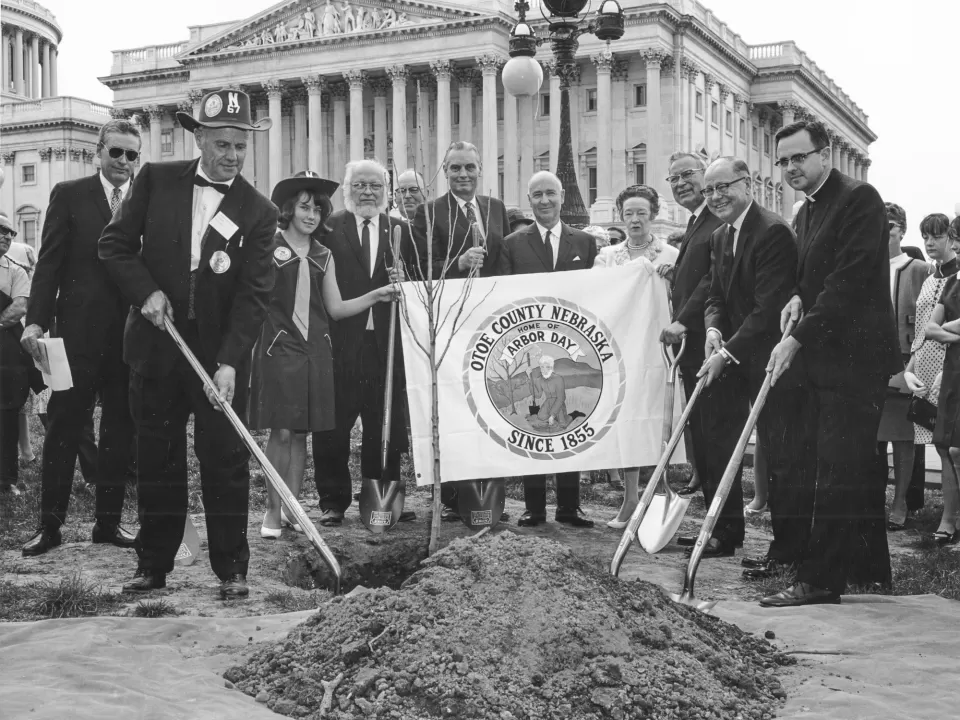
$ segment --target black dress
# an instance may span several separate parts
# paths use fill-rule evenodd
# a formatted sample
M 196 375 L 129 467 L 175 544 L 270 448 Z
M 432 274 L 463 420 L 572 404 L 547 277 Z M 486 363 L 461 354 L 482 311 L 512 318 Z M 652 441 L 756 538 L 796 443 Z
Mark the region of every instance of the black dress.
M 294 306 L 300 258 L 278 231 L 275 240 L 273 257 L 276 268 L 276 281 L 266 319 L 254 350 L 251 380 L 249 422 L 251 429 L 285 429 L 300 432 L 315 432 L 334 429 L 334 387 L 331 344 L 329 324 L 322 297 L 322 287 L 331 256 L 330 251 L 316 240 L 312 240 L 306 256 L 310 271 L 310 313 L 308 335 L 306 341 L 293 320 Z
M 933 435 L 933 444 L 941 448 L 960 447 L 960 343 L 951 343 L 946 345 L 946 354 L 944 358 L 936 424 Z M 939 300 L 944 308 L 944 323 L 960 319 L 960 281 L 956 275 L 947 280 Z

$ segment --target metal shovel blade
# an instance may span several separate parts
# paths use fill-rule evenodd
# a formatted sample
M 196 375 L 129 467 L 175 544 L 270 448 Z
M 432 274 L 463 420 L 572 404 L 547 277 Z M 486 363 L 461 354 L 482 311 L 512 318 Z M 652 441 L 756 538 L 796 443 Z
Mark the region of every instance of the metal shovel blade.
M 705 613 L 708 613 L 717 605 L 718 601 L 706 601 L 694 599 L 692 592 L 685 592 L 682 594 L 670 594 L 670 598 L 675 602 L 687 605 Z
M 188 513 L 185 520 L 185 526 L 182 540 L 174 559 L 176 563 L 182 566 L 188 566 L 193 564 L 196 560 L 200 551 L 200 540 L 198 532 Z
M 397 524 L 404 506 L 405 494 L 405 486 L 403 480 L 386 481 L 369 478 L 362 478 L 359 502 L 359 511 L 362 522 L 370 531 L 376 534 L 385 532 Z
M 505 507 L 505 485 L 502 479 L 466 481 L 458 483 L 458 510 L 464 524 L 471 529 L 494 528 L 499 522 Z
M 678 530 L 688 508 L 692 498 L 680 496 L 668 487 L 666 494 L 655 494 L 637 532 L 637 539 L 647 553 L 653 554 L 658 552 L 669 543 Z

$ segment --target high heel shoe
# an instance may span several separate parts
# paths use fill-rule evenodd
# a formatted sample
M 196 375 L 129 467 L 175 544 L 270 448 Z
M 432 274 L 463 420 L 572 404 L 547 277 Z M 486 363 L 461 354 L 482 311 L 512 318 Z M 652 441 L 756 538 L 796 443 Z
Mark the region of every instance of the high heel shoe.
M 757 517 L 765 514 L 769 512 L 769 507 L 766 502 L 761 508 L 757 509 L 753 509 L 748 505 L 744 507 L 744 517 Z
M 960 541 L 960 530 L 955 529 L 952 533 L 943 530 L 939 530 L 934 533 L 934 539 L 937 545 L 941 547 L 956 544 Z
M 607 527 L 618 530 L 624 529 L 627 525 L 629 521 L 619 521 L 615 518 L 606 523 Z
M 284 511 L 281 507 L 280 515 L 281 519 L 281 524 L 291 528 L 295 531 L 300 533 L 304 532 L 299 524 L 292 521 L 286 516 Z
M 279 539 L 282 535 L 282 529 L 275 529 L 266 527 L 265 522 L 266 518 L 266 514 L 265 512 L 260 531 L 261 538 L 274 540 Z

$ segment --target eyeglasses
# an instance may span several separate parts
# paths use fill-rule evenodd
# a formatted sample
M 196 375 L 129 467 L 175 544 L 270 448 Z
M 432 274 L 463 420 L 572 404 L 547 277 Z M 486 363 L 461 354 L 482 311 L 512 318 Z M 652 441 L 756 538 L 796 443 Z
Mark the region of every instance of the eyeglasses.
M 776 161 L 775 164 L 782 169 L 786 169 L 791 164 L 797 167 L 803 164 L 810 155 L 820 152 L 823 148 L 818 148 L 804 153 L 800 153 L 793 155 L 788 158 L 781 158 Z
M 116 147 L 110 147 L 108 151 L 109 156 L 114 159 L 118 159 L 125 154 L 127 161 L 132 163 L 137 161 L 140 155 L 139 151 L 127 150 Z
M 416 186 L 411 187 L 403 188 L 398 187 L 395 192 L 398 195 L 419 195 L 423 193 L 420 188 Z
M 0 235 L 7 237 L 14 238 L 18 235 L 17 231 L 11 228 L 7 227 L 0 227 Z
M 749 180 L 748 175 L 737 179 L 729 183 L 719 183 L 714 186 L 710 186 L 706 187 L 701 190 L 701 195 L 706 199 L 712 196 L 715 192 L 721 195 L 726 195 L 728 192 L 730 187 L 738 182 Z
M 681 172 L 677 175 L 672 175 L 667 177 L 666 180 L 670 185 L 677 185 L 679 182 L 687 180 L 697 173 L 704 172 L 699 169 L 690 169 Z
M 384 189 L 384 185 L 382 183 L 370 182 L 352 182 L 351 187 L 354 191 L 361 192 L 368 190 L 374 193 L 379 193 Z

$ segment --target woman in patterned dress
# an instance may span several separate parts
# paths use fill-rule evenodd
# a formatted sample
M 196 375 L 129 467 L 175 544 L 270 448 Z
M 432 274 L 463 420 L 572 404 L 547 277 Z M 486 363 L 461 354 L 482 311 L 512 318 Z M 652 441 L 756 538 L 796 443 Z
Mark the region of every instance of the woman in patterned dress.
M 679 251 L 653 235 L 651 229 L 659 210 L 659 195 L 653 188 L 643 185 L 633 185 L 622 191 L 616 201 L 616 207 L 627 232 L 626 242 L 601 248 L 594 262 L 594 268 L 614 267 L 638 262 L 651 264 L 664 280 L 665 290 L 669 294 L 667 271 L 675 265 Z M 615 530 L 624 528 L 639 503 L 638 485 L 640 467 L 624 468 L 624 499 L 617 515 L 606 524 Z
M 915 338 L 911 348 L 912 354 L 904 374 L 904 379 L 908 387 L 914 394 L 925 398 L 935 405 L 939 403 L 939 389 L 934 383 L 943 369 L 948 344 L 960 342 L 960 335 L 940 327 L 943 319 L 943 307 L 939 304 L 946 285 L 957 273 L 960 266 L 958 259 L 956 234 L 945 214 L 932 214 L 923 219 L 920 228 L 927 254 L 936 265 L 936 271 L 925 280 L 916 303 Z M 951 500 L 958 481 L 948 447 L 938 447 L 942 466 L 942 485 L 944 497 L 944 518 L 948 518 L 948 500 Z M 916 445 L 921 446 L 917 451 L 923 453 L 923 446 L 934 441 L 934 432 L 914 423 Z M 948 519 L 945 524 L 942 520 L 940 530 L 951 533 L 955 531 L 954 522 Z
M 271 429 L 265 455 L 295 496 L 299 494 L 305 469 L 307 433 L 332 429 L 334 425 L 334 396 L 332 358 L 328 316 L 335 320 L 364 312 L 378 302 L 389 302 L 394 296 L 394 288 L 388 285 L 351 300 L 342 301 L 336 278 L 334 259 L 318 238 L 328 231 L 324 223 L 333 209 L 329 198 L 339 185 L 308 171 L 278 182 L 270 199 L 280 208 L 279 230 L 275 238 L 273 257 L 276 268 L 276 280 L 267 315 L 254 351 L 249 422 L 251 429 Z M 285 517 L 276 491 L 268 485 L 266 510 L 261 529 L 262 538 L 275 539 L 281 537 L 281 523 L 299 531 L 300 527 Z

